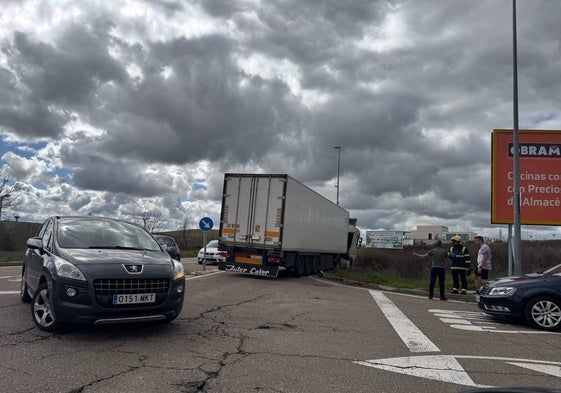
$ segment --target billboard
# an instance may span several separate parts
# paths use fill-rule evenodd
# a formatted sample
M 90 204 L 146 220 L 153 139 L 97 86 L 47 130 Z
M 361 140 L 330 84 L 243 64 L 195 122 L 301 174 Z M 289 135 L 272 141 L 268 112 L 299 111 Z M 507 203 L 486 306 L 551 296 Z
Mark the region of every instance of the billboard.
M 561 225 L 561 130 L 519 130 L 519 176 L 521 213 L 520 222 L 525 225 Z M 492 136 L 492 191 L 491 222 L 495 224 L 513 224 L 514 208 L 513 137 L 512 130 L 494 130 Z
M 366 247 L 379 248 L 399 249 L 403 249 L 403 231 L 366 231 Z

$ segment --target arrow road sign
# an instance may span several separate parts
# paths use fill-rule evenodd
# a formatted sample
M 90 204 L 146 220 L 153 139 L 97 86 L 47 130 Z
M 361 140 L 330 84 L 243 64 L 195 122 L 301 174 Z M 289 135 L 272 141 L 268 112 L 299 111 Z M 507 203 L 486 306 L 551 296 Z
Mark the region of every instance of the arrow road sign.
M 213 222 L 211 218 L 209 217 L 205 217 L 201 219 L 199 223 L 199 228 L 204 232 L 210 231 L 213 227 Z

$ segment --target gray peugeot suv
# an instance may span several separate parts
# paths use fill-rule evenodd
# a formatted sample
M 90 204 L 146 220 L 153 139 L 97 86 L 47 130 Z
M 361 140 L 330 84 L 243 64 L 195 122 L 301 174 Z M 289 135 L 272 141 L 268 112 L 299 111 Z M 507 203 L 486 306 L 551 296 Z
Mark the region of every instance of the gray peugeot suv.
M 185 287 L 184 269 L 181 263 L 172 259 L 153 236 L 140 226 L 122 220 L 100 217 L 55 216 L 46 220 L 37 236 L 27 240 L 27 248 L 22 269 L 21 298 L 22 302 L 31 302 L 31 313 L 34 322 L 39 329 L 52 332 L 59 330 L 69 323 L 78 322 L 100 324 L 148 321 L 171 321 L 179 315 L 183 306 Z

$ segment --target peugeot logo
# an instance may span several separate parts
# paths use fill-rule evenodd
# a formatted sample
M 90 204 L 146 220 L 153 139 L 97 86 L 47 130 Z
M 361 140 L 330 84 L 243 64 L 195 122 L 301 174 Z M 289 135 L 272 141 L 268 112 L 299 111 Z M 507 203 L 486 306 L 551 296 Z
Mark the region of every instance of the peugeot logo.
M 142 272 L 143 266 L 144 265 L 123 265 L 123 266 L 128 273 L 133 274 L 137 274 Z

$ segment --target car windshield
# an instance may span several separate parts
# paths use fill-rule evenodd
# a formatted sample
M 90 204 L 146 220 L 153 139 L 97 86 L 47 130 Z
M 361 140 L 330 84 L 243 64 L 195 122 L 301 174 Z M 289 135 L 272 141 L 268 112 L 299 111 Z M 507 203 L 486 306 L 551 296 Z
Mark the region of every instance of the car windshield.
M 207 244 L 207 248 L 218 248 L 218 242 L 217 240 L 213 240 L 211 241 Z
M 63 218 L 59 219 L 58 224 L 57 237 L 59 246 L 63 248 L 101 248 L 122 249 L 161 250 L 160 245 L 151 237 L 149 233 L 139 226 L 122 221 L 87 217 L 85 218 Z

